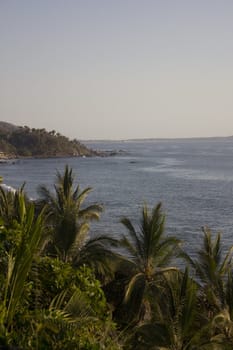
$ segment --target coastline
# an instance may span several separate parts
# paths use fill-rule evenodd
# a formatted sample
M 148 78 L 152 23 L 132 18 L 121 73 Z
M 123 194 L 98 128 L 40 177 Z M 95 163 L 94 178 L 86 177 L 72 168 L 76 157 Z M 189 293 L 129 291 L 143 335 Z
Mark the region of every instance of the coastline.
M 48 159 L 65 158 L 69 157 L 70 158 L 79 158 L 106 157 L 110 157 L 125 154 L 125 152 L 121 150 L 117 150 L 97 151 L 91 150 L 90 152 L 81 154 L 74 154 L 64 153 L 40 155 L 27 156 L 19 155 L 9 153 L 0 152 L 0 164 L 5 163 L 9 161 L 16 161 L 22 159 Z

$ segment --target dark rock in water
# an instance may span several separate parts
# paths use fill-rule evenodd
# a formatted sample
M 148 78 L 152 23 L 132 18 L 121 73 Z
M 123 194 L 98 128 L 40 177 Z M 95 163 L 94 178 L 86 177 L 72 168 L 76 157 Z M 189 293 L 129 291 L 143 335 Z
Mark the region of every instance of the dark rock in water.
M 126 151 L 122 150 L 107 150 L 109 151 L 104 151 L 105 156 L 113 156 L 126 155 L 127 153 Z

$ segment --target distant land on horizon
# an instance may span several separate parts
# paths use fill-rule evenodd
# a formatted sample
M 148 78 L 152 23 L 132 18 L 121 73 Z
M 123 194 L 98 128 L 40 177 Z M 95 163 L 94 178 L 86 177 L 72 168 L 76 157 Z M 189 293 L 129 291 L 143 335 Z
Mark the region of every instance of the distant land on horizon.
M 195 141 L 202 140 L 233 140 L 233 135 L 231 136 L 216 136 L 190 137 L 181 137 L 165 138 L 161 138 L 157 137 L 153 138 L 144 138 L 116 139 L 82 139 L 81 142 L 93 143 L 104 142 L 109 142 L 113 143 L 122 142 L 144 142 L 163 141 L 184 140 L 191 140 Z
M 27 126 L 19 126 L 6 122 L 0 121 L 0 159 L 8 159 L 24 157 L 46 158 L 53 157 L 80 157 L 101 156 L 102 154 L 87 147 L 76 139 L 72 140 L 62 135 L 54 130 L 50 131 L 46 131 L 44 128 L 42 129 L 31 128 Z
M 81 139 L 79 142 L 77 139 L 71 140 L 67 137 L 54 130 L 50 131 L 46 131 L 43 127 L 42 129 L 31 128 L 27 126 L 20 126 L 4 121 L 0 121 L 0 158 L 4 158 L 3 153 L 6 158 L 23 157 L 56 157 L 79 156 L 99 156 L 114 155 L 118 154 L 118 150 L 103 152 L 91 149 L 89 145 L 96 143 L 107 142 L 105 143 L 132 142 L 154 142 L 161 141 L 159 142 L 186 141 L 190 141 L 191 140 L 195 142 L 207 140 L 207 141 L 224 140 L 229 141 L 233 140 L 233 136 L 225 136 L 179 137 L 172 138 L 156 137 L 152 137 L 121 139 Z

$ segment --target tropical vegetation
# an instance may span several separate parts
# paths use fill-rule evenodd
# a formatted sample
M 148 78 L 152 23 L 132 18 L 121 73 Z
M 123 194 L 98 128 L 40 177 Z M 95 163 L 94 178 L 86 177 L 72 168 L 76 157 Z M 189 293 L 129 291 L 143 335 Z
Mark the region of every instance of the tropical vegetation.
M 28 199 L 23 186 L 17 190 L 8 192 L 0 187 L 0 349 L 70 349 L 99 350 L 103 349 L 170 350 L 233 350 L 233 272 L 232 259 L 233 247 L 223 254 L 221 233 L 214 235 L 209 228 L 203 228 L 203 243 L 196 255 L 191 257 L 183 250 L 181 242 L 177 238 L 166 234 L 165 225 L 165 217 L 161 202 L 150 208 L 144 203 L 139 219 L 122 217 L 122 230 L 117 238 L 110 235 L 95 235 L 90 222 L 101 219 L 102 206 L 97 203 L 86 204 L 91 188 L 81 189 L 79 185 L 75 185 L 75 179 L 72 169 L 66 166 L 63 173 L 57 173 L 53 192 L 42 185 L 38 187 L 38 198 L 35 202 Z
M 18 126 L 4 122 L 0 122 L 0 158 L 35 157 L 56 157 L 79 156 L 86 156 L 101 155 L 97 151 L 91 150 L 77 140 L 71 140 L 67 137 L 54 130 L 48 131 L 45 129 L 31 128 L 27 126 Z

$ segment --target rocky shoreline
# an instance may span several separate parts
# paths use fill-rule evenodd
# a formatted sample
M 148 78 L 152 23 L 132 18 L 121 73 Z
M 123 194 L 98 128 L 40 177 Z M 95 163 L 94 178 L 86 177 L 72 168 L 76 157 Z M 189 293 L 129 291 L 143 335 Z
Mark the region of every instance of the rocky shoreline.
M 22 156 L 11 153 L 1 152 L 0 150 L 0 163 L 4 163 L 21 159 L 39 159 L 60 158 L 65 158 L 69 157 L 80 158 L 101 157 L 111 157 L 119 155 L 125 155 L 126 152 L 122 150 L 114 150 L 100 151 L 90 150 L 90 153 L 86 154 L 68 154 L 62 153 L 47 155 L 24 156 Z
M 0 163 L 4 163 L 10 160 L 17 159 L 16 155 L 15 154 L 2 152 L 0 150 Z

